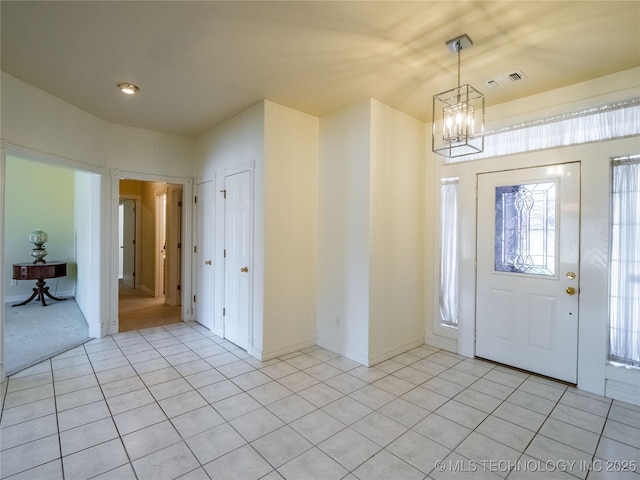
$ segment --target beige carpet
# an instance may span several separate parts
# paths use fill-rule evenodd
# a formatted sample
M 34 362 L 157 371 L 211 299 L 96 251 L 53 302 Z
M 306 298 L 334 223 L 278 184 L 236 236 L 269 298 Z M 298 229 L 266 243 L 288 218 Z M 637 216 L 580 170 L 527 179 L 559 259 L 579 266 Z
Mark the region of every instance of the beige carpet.
M 44 307 L 38 302 L 33 302 L 24 306 L 12 307 L 10 302 L 5 305 L 5 330 L 4 334 L 5 364 L 7 375 L 11 375 L 51 357 L 89 341 L 88 326 L 84 317 L 73 298 L 58 302 L 47 300 L 48 306 Z
M 123 332 L 181 322 L 181 306 L 171 306 L 164 304 L 164 297 L 155 298 L 147 295 L 139 290 L 130 288 L 120 283 L 119 294 L 119 307 L 118 311 L 119 325 L 119 332 Z

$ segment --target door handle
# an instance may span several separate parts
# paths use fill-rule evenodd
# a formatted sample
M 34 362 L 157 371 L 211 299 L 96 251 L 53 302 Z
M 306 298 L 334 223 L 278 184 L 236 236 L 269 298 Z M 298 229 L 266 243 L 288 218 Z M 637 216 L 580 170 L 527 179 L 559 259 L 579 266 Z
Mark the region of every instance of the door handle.
M 566 290 L 565 290 L 568 295 L 574 295 L 576 293 L 576 289 L 573 287 L 567 287 Z
M 240 270 L 241 272 L 246 273 L 250 270 L 248 268 L 246 265 L 244 268 L 243 266 Z
M 211 260 L 207 260 L 206 262 L 205 260 L 205 265 L 212 265 L 212 261 Z

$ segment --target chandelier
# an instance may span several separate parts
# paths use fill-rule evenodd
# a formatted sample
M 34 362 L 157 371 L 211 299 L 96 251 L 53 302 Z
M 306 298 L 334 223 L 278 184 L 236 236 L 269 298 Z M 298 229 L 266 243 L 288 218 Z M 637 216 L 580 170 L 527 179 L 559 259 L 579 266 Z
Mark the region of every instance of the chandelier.
M 446 42 L 446 46 L 454 53 L 458 54 L 458 87 L 433 96 L 432 152 L 451 158 L 482 152 L 484 148 L 484 95 L 469 84 L 460 85 L 460 50 L 473 46 L 472 40 L 465 34 Z

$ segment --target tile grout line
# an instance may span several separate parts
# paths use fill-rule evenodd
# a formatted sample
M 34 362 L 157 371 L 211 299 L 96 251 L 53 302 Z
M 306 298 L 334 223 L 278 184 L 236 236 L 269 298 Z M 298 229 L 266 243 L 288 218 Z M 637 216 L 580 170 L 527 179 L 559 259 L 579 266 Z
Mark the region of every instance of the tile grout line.
M 224 422 L 222 425 L 227 425 L 237 434 L 242 438 L 245 443 L 242 445 L 233 449 L 218 457 L 214 458 L 212 462 L 239 449 L 247 445 L 265 461 L 274 471 L 278 472 L 278 468 L 281 468 L 291 462 L 313 449 L 315 447 L 317 447 L 319 451 L 326 455 L 339 465 L 340 465 L 348 471 L 352 473 L 363 465 L 380 452 L 384 450 L 387 453 L 407 464 L 411 465 L 405 460 L 388 450 L 386 449 L 398 439 L 410 431 L 422 436 L 441 445 L 449 451 L 448 456 L 455 452 L 459 455 L 461 455 L 455 451 L 470 434 L 475 432 L 479 435 L 484 435 L 476 430 L 489 418 L 493 416 L 494 412 L 505 403 L 509 403 L 532 412 L 540 414 L 536 411 L 515 403 L 507 401 L 518 391 L 531 395 L 544 400 L 551 400 L 545 396 L 537 395 L 536 393 L 532 393 L 526 390 L 521 390 L 521 388 L 528 380 L 536 381 L 532 375 L 526 375 L 516 387 L 512 387 L 495 382 L 492 380 L 485 378 L 488 374 L 496 370 L 495 364 L 491 369 L 479 376 L 468 372 L 462 369 L 455 369 L 461 364 L 463 363 L 468 359 L 462 358 L 456 362 L 448 366 L 435 362 L 433 362 L 447 368 L 436 375 L 431 376 L 428 380 L 419 384 L 414 384 L 413 382 L 409 382 L 401 377 L 395 375 L 396 373 L 403 369 L 407 368 L 421 360 L 427 359 L 431 356 L 438 353 L 449 356 L 452 358 L 457 358 L 452 355 L 448 355 L 448 353 L 441 350 L 436 350 L 421 358 L 420 359 L 408 364 L 401 362 L 397 363 L 402 363 L 402 367 L 399 368 L 390 372 L 379 370 L 384 373 L 384 375 L 374 380 L 367 380 L 365 381 L 358 377 L 350 373 L 358 367 L 353 367 L 346 370 L 338 369 L 342 372 L 322 380 L 305 371 L 319 365 L 330 365 L 328 360 L 315 359 L 320 361 L 318 364 L 312 365 L 304 369 L 295 366 L 286 361 L 303 355 L 307 355 L 309 352 L 298 351 L 292 352 L 293 356 L 289 357 L 287 356 L 286 360 L 279 359 L 274 364 L 281 362 L 295 369 L 295 372 L 290 374 L 291 375 L 299 373 L 303 373 L 313 378 L 316 383 L 294 392 L 292 392 L 287 396 L 268 404 L 263 404 L 255 399 L 253 397 L 249 392 L 255 388 L 257 388 L 265 384 L 244 387 L 234 381 L 238 377 L 256 372 L 259 372 L 268 377 L 270 381 L 264 384 L 275 383 L 288 390 L 289 390 L 287 386 L 279 381 L 283 378 L 285 378 L 289 375 L 281 376 L 276 379 L 261 371 L 263 368 L 267 368 L 269 365 L 261 366 L 252 364 L 245 358 L 238 357 L 232 352 L 238 349 L 227 350 L 226 345 L 216 342 L 209 336 L 207 336 L 200 332 L 195 328 L 190 325 L 188 327 L 193 331 L 182 335 L 175 335 L 170 331 L 166 329 L 164 330 L 168 333 L 181 345 L 185 347 L 187 351 L 181 353 L 187 353 L 189 352 L 195 355 L 198 359 L 196 360 L 173 364 L 170 360 L 166 360 L 173 355 L 180 355 L 181 351 L 170 355 L 169 353 L 166 358 L 159 350 L 158 352 L 158 347 L 155 346 L 141 334 L 137 333 L 142 337 L 141 345 L 144 342 L 148 343 L 153 350 L 169 365 L 164 368 L 171 368 L 177 372 L 178 376 L 176 379 L 166 380 L 157 384 L 160 385 L 179 378 L 188 384 L 190 388 L 189 392 L 196 392 L 204 402 L 220 415 Z M 320 385 L 325 386 L 335 391 L 341 395 L 339 397 L 323 405 L 319 406 L 314 402 L 310 402 L 314 407 L 312 411 L 307 413 L 288 422 L 276 415 L 284 424 L 273 432 L 285 427 L 288 427 L 300 434 L 291 424 L 299 419 L 303 418 L 306 416 L 319 411 L 323 412 L 329 415 L 342 425 L 341 429 L 334 432 L 326 438 L 317 442 L 311 440 L 302 435 L 306 439 L 310 442 L 311 446 L 293 457 L 287 460 L 284 464 L 277 468 L 274 467 L 272 463 L 267 460 L 262 454 L 253 447 L 252 443 L 261 438 L 269 434 L 269 432 L 262 435 L 254 439 L 250 442 L 241 434 L 239 430 L 231 424 L 231 421 L 258 410 L 263 409 L 270 411 L 267 406 L 294 395 L 306 401 L 304 397 L 300 396 L 300 392 L 313 388 Z M 494 398 L 500 402 L 489 412 L 477 409 L 477 408 L 471 405 L 461 402 L 463 405 L 476 410 L 484 414 L 484 419 L 477 425 L 456 445 L 452 448 L 443 445 L 427 436 L 423 435 L 419 432 L 413 430 L 420 422 L 434 414 L 439 415 L 435 412 L 452 400 L 454 400 L 465 391 L 469 391 Z M 386 445 L 382 447 L 378 444 L 374 442 L 378 449 L 376 453 L 364 459 L 361 463 L 350 469 L 341 464 L 328 454 L 324 453 L 323 449 L 319 447 L 320 444 L 329 439 L 348 429 L 353 430 L 352 426 L 373 413 L 376 413 L 383 416 L 388 419 L 397 423 L 402 426 L 403 432 L 392 438 Z M 183 372 L 176 367 L 180 365 L 191 363 L 200 360 L 204 361 L 211 366 L 211 369 L 219 373 L 225 381 L 229 381 L 239 389 L 242 394 L 246 394 L 255 401 L 257 401 L 259 407 L 255 409 L 232 418 L 228 419 L 219 412 L 214 405 L 205 398 L 199 390 L 207 386 L 216 384 L 217 382 L 197 388 L 192 385 L 186 377 L 199 373 L 200 372 L 191 373 Z M 399 399 L 404 400 L 403 396 L 410 392 L 415 390 L 418 388 L 424 388 L 431 393 L 441 394 L 435 391 L 429 389 L 421 386 L 434 378 L 438 378 L 442 381 L 450 382 L 462 388 L 460 391 L 450 396 L 446 394 L 446 401 L 442 404 L 433 410 L 425 409 L 428 413 L 419 421 L 411 426 L 399 422 L 392 417 L 382 411 L 382 409 L 391 403 Z M 362 418 L 351 424 L 345 425 L 340 420 L 324 410 L 325 407 L 341 399 L 348 398 L 368 408 L 369 406 L 350 396 L 354 393 L 365 388 L 370 387 L 381 388 L 374 385 L 378 381 L 392 377 L 408 383 L 411 383 L 411 388 L 405 392 L 399 394 L 393 392 L 400 391 L 398 390 L 390 391 L 383 388 L 380 390 L 393 396 L 393 398 L 380 405 Z M 247 364 L 251 369 L 249 371 L 231 376 L 228 376 L 218 371 L 218 368 L 213 366 L 206 359 L 210 357 L 203 357 L 194 350 L 196 347 L 192 347 L 187 344 L 198 340 L 187 340 L 186 342 L 179 337 L 185 337 L 198 332 L 204 338 L 211 340 L 215 345 L 219 345 L 225 352 L 220 354 L 212 355 L 213 356 L 229 354 L 236 356 L 237 359 L 222 365 L 221 366 L 227 365 L 241 361 Z M 90 353 L 85 350 L 84 354 L 85 354 L 91 366 L 92 371 L 100 389 L 102 396 L 102 398 L 106 405 L 110 415 L 111 421 L 113 422 L 119 437 L 121 446 L 124 450 L 134 475 L 138 478 L 138 474 L 133 467 L 133 462 L 123 442 L 123 436 L 121 435 L 114 418 L 113 412 L 107 400 L 103 386 L 113 382 L 101 383 L 98 377 L 98 373 L 95 369 L 94 361 L 91 360 Z M 136 369 L 133 363 L 129 359 L 122 349 L 128 346 L 136 345 L 139 343 L 134 343 L 121 346 L 114 338 L 112 342 L 126 361 L 128 367 L 132 368 L 135 373 L 135 377 L 139 379 L 144 386 L 144 388 L 149 394 L 153 398 L 154 402 L 163 413 L 164 416 L 176 431 L 178 431 L 172 420 L 160 403 L 161 400 L 157 400 L 150 389 L 150 388 L 142 378 L 141 374 Z M 503 399 L 499 397 L 495 397 L 491 395 L 475 389 L 471 388 L 481 379 L 507 387 L 512 389 L 511 393 Z M 364 384 L 355 390 L 345 393 L 341 390 L 338 389 L 327 383 L 330 379 L 343 375 L 347 375 L 359 381 L 363 381 Z M 549 419 L 552 413 L 560 403 L 565 394 L 569 391 L 566 385 L 561 394 L 555 402 L 553 406 L 544 417 L 544 419 L 538 428 L 533 434 L 531 439 L 524 448 L 518 457 L 519 460 L 525 455 L 525 451 L 537 436 L 539 435 L 545 438 L 550 438 L 541 434 L 540 432 L 542 428 Z M 475 377 L 474 381 L 468 385 L 460 384 L 456 383 L 456 382 L 440 376 L 442 374 L 454 370 L 457 372 Z M 52 378 L 54 397 L 54 403 L 56 415 L 56 423 L 58 430 L 57 434 L 58 436 L 58 444 L 60 451 L 60 461 L 62 465 L 62 468 L 64 468 L 62 452 L 60 430 L 57 414 L 58 414 L 57 407 L 57 397 L 55 391 L 55 377 L 53 368 L 53 364 L 50 359 L 50 366 Z M 192 472 L 210 463 L 203 464 L 197 457 L 191 448 L 186 442 L 186 440 L 178 430 L 179 436 L 182 442 L 184 442 L 189 450 L 196 460 L 199 466 L 190 471 Z M 613 406 L 613 402 L 609 401 L 608 411 L 604 418 L 604 422 L 599 435 L 598 444 L 602 438 L 605 426 Z M 183 392 L 168 396 L 164 400 L 169 399 L 187 392 Z M 565 405 L 569 408 L 582 411 L 582 408 L 569 405 Z M 124 368 L 124 366 L 120 366 L 106 369 L 103 371 L 115 370 L 119 368 Z M 8 384 L 3 394 L 5 401 L 8 391 Z M 429 472 L 422 472 L 427 476 L 434 472 L 432 468 Z M 178 441 L 170 445 L 162 447 L 164 449 L 179 443 Z M 462 424 L 444 417 L 446 419 L 464 427 Z M 148 455 L 150 455 L 163 449 L 145 454 L 142 458 Z M 409 401 L 413 405 L 419 408 L 424 408 L 419 405 Z M 576 428 L 580 428 L 582 427 L 570 424 L 566 424 Z M 593 455 L 592 456 L 592 460 L 595 456 L 595 451 L 597 451 L 597 444 Z M 110 360 L 109 358 L 102 360 L 96 360 L 96 362 Z M 227 398 L 233 397 L 233 395 L 230 396 L 216 401 L 221 401 Z M 141 429 L 147 428 L 158 423 L 146 426 Z M 511 424 L 510 420 L 500 419 Z M 505 445 L 500 441 L 492 439 L 498 443 Z M 504 372 L 501 370 L 497 370 L 502 373 L 509 374 L 508 372 Z M 570 393 L 580 395 L 580 393 L 572 392 Z M 109 471 L 122 467 L 121 465 Z M 506 477 L 507 479 L 510 474 L 511 476 L 511 470 Z M 555 419 L 562 423 L 566 423 L 561 420 Z M 112 382 L 119 381 L 125 379 L 119 379 Z M 3 414 L 5 405 L 3 401 Z M 539 383 L 545 385 L 544 381 Z M 422 372 L 428 375 L 431 375 L 426 372 Z M 122 395 L 131 392 L 126 392 L 120 395 Z M 512 424 L 523 428 L 520 425 Z M 183 475 L 190 472 L 183 472 Z M 157 370 L 151 370 L 149 373 Z M 184 412 L 180 414 L 184 414 L 189 412 Z M 134 378 L 134 377 L 125 377 L 128 378 Z M 585 396 L 585 398 L 591 398 L 586 396 Z M 29 468 L 36 468 L 33 466 Z M 359 433 L 356 429 L 355 432 Z M 96 351 L 91 353 L 97 353 Z M 131 411 L 130 409 L 125 411 Z M 564 443 L 563 441 L 558 443 Z M 109 350 L 106 349 L 102 351 Z M 339 358 L 340 356 L 334 358 Z M 136 390 L 141 390 L 141 388 Z M 139 431 L 139 429 L 134 431 Z
M 56 421 L 59 456 L 60 467 L 61 471 L 63 480 L 65 476 L 64 467 L 62 447 L 62 441 L 60 427 L 59 423 L 58 408 L 58 401 L 56 393 L 56 384 L 52 358 L 46 361 L 48 361 L 51 373 L 51 378 L 53 395 L 54 409 Z M 31 468 L 38 467 L 35 466 Z

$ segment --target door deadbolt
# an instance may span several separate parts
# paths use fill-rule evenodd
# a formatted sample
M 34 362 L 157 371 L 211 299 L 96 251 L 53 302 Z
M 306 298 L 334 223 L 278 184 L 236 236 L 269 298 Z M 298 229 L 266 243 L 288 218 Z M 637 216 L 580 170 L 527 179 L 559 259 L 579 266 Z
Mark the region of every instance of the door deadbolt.
M 567 287 L 566 290 L 565 290 L 568 295 L 574 295 L 576 293 L 576 289 L 573 287 Z
M 204 264 L 208 265 L 212 265 L 212 261 L 210 260 L 208 260 L 204 262 L 206 263 Z
M 248 268 L 246 265 L 244 268 L 243 266 L 240 270 L 241 272 L 246 273 L 250 270 Z
M 575 273 L 570 271 L 571 272 L 567 272 L 566 277 L 571 280 L 572 280 L 576 278 L 576 274 Z

